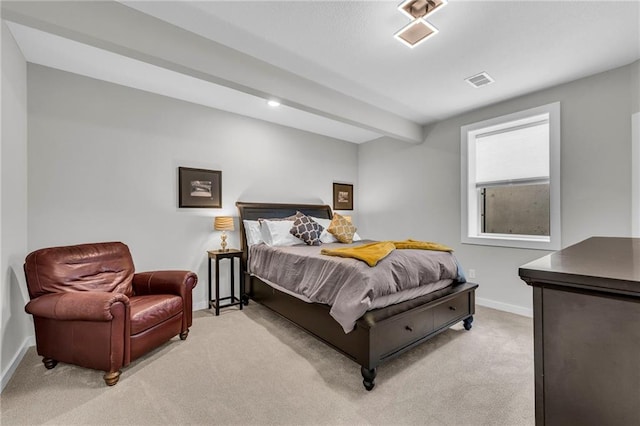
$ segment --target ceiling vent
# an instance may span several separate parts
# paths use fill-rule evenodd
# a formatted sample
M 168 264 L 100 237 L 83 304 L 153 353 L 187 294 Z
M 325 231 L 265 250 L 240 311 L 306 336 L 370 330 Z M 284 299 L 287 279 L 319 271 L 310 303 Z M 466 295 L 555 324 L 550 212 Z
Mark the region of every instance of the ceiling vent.
M 470 77 L 469 77 L 465 79 L 469 84 L 475 88 L 479 88 L 480 87 L 485 86 L 494 82 L 494 79 L 489 76 L 486 72 L 483 72 Z

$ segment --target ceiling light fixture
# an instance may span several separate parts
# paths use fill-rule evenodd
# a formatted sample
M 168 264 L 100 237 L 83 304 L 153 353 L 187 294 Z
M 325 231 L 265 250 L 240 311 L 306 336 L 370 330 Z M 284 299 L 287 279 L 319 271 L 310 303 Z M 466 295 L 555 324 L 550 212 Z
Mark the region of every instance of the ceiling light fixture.
M 394 37 L 409 47 L 412 48 L 420 44 L 432 36 L 438 33 L 438 30 L 424 19 L 426 17 L 447 4 L 447 0 L 406 0 L 398 6 L 398 10 L 413 21 L 394 34 Z
M 280 106 L 280 102 L 276 100 L 268 100 L 267 103 L 269 106 L 274 107 Z
M 447 0 L 406 0 L 398 6 L 398 10 L 410 19 L 424 18 L 447 4 Z
M 438 33 L 438 30 L 426 21 L 420 18 L 413 21 L 393 35 L 394 37 L 410 48 L 413 48 L 425 41 L 430 37 Z

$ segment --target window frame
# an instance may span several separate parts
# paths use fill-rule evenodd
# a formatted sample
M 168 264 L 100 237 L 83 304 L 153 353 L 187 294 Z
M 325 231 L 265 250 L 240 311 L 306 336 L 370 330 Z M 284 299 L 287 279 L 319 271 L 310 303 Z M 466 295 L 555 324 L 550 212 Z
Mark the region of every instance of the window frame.
M 560 145 L 561 141 L 560 124 L 560 102 L 555 102 L 544 105 L 462 126 L 461 131 L 461 243 L 469 244 L 547 250 L 557 250 L 561 248 L 561 237 L 560 156 L 561 152 Z M 515 129 L 520 125 L 512 123 L 525 120 L 542 115 L 548 115 L 549 125 L 549 156 L 550 236 L 543 236 L 508 234 L 489 234 L 481 232 L 479 208 L 480 202 L 477 192 L 475 177 L 475 135 L 484 133 L 489 128 L 498 128 L 502 129 L 511 127 Z

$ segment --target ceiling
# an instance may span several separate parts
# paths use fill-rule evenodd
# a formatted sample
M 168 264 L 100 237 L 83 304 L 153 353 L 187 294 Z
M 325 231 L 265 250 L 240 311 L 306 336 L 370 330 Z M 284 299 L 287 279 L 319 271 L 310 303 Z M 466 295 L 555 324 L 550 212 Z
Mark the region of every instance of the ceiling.
M 453 1 L 427 19 L 440 33 L 411 50 L 393 38 L 393 34 L 410 21 L 396 9 L 398 1 L 125 1 L 99 6 L 75 5 L 76 22 L 39 4 L 26 7 L 18 2 L 3 2 L 3 18 L 11 21 L 10 28 L 28 61 L 33 62 L 318 133 L 359 144 L 385 135 L 420 143 L 422 127 L 464 112 L 634 62 L 640 58 L 640 1 L 606 2 L 576 1 Z M 496 82 L 476 89 L 463 79 L 486 71 Z M 143 26 L 150 38 L 160 34 L 174 37 L 161 48 L 145 44 Z M 283 104 L 276 110 L 266 107 L 264 98 L 277 97 Z M 200 58 L 186 51 L 206 38 Z M 126 23 L 139 29 L 118 45 L 118 32 L 132 31 Z M 186 42 L 180 54 L 170 51 L 174 39 Z M 82 27 L 77 21 L 80 15 L 95 22 Z M 203 64 L 203 56 L 211 57 L 211 63 Z

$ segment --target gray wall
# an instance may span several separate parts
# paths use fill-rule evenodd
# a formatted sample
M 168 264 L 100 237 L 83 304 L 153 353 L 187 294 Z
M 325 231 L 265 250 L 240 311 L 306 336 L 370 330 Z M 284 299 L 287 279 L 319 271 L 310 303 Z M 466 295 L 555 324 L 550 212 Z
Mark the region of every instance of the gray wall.
M 478 298 L 482 304 L 524 314 L 531 314 L 531 291 L 517 276 L 519 266 L 548 253 L 543 251 L 460 244 L 460 126 L 557 101 L 561 101 L 562 246 L 567 246 L 593 235 L 616 236 L 630 236 L 631 212 L 631 129 L 630 122 L 633 84 L 637 84 L 637 63 L 498 104 L 443 121 L 431 127 L 424 143 L 415 147 L 386 137 L 359 146 L 360 227 L 364 235 L 380 239 L 408 237 L 438 241 L 453 246 L 466 271 L 474 268 L 479 285 Z
M 27 99 L 26 62 L 5 23 L 2 21 L 2 88 L 2 124 L 0 154 L 0 304 L 1 331 L 0 338 L 0 389 L 4 388 L 23 353 L 33 343 L 31 319 L 24 311 L 24 306 L 28 300 L 22 269 L 22 264 L 27 251 Z
M 476 269 L 481 303 L 525 314 L 530 312 L 530 291 L 517 277 L 517 266 L 545 254 L 541 251 L 460 245 L 460 126 L 485 119 L 555 101 L 562 102 L 563 246 L 593 235 L 628 235 L 630 226 L 630 111 L 639 105 L 630 88 L 638 87 L 637 65 L 622 68 L 462 115 L 433 125 L 423 145 L 411 145 L 384 138 L 360 146 L 38 66 L 27 65 L 3 25 L 2 66 L 2 246 L 2 374 L 32 338 L 29 317 L 22 312 L 26 297 L 20 266 L 27 251 L 46 246 L 104 240 L 123 240 L 130 246 L 138 270 L 181 268 L 197 271 L 201 281 L 193 296 L 196 309 L 206 306 L 206 250 L 217 247 L 220 235 L 212 230 L 212 217 L 221 214 L 237 215 L 234 201 L 331 202 L 333 180 L 356 184 L 354 220 L 363 236 L 373 238 L 414 238 L 434 240 L 453 245 L 466 269 Z M 177 209 L 176 189 L 178 165 L 222 170 L 223 209 Z M 29 152 L 26 143 L 26 104 L 28 108 Z M 230 235 L 230 246 L 239 245 L 236 231 Z M 25 99 L 25 67 L 28 85 L 28 103 Z
M 631 65 L 630 73 L 631 83 L 631 90 L 632 102 L 631 109 L 632 113 L 636 113 L 640 112 L 640 61 L 636 61 L 635 63 Z
M 632 232 L 634 237 L 640 237 L 640 61 L 636 61 L 631 68 L 631 87 L 632 103 L 631 108 L 633 124 L 632 125 L 634 131 L 632 135 L 633 140 L 632 157 L 633 180 L 632 191 Z
M 207 268 L 206 250 L 219 248 L 220 233 L 213 231 L 213 217 L 217 215 L 237 215 L 235 201 L 310 202 L 332 203 L 332 184 L 334 180 L 357 184 L 357 145 L 232 114 L 36 65 L 28 64 L 29 145 L 28 150 L 29 207 L 28 212 L 28 250 L 49 246 L 87 242 L 120 240 L 130 246 L 137 271 L 160 269 L 186 269 L 195 271 L 199 277 L 198 287 L 194 291 L 195 309 L 206 307 Z M 222 170 L 222 209 L 177 209 L 177 170 L 179 166 Z M 229 234 L 229 247 L 239 247 L 239 232 Z M 227 265 L 225 261 L 220 273 L 225 278 Z

